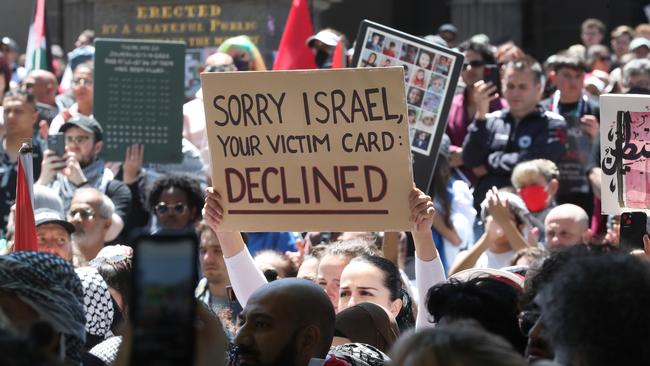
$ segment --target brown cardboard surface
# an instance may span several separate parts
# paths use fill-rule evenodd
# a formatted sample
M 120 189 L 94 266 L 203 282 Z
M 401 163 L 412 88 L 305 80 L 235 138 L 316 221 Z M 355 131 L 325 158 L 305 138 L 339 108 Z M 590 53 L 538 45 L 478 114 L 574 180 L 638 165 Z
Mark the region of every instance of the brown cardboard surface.
M 209 145 L 212 159 L 213 185 L 220 192 L 225 213 L 221 227 L 223 231 L 382 231 L 410 229 L 408 199 L 412 185 L 411 156 L 409 143 L 403 74 L 402 67 L 387 68 L 262 72 L 207 73 L 201 75 Z

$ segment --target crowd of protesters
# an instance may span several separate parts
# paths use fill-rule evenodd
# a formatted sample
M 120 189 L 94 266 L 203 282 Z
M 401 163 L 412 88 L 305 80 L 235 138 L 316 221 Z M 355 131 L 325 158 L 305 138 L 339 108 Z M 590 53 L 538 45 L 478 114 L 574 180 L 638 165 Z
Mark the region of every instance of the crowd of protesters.
M 201 365 L 343 366 L 348 365 L 650 365 L 650 239 L 646 235 L 633 252 L 619 244 L 619 217 L 601 215 L 600 121 L 599 95 L 606 93 L 650 94 L 650 24 L 616 27 L 609 33 L 603 22 L 587 18 L 580 29 L 582 44 L 570 45 L 544 60 L 536 60 L 511 42 L 494 46 L 484 33 L 459 41 L 455 26 L 448 24 L 424 39 L 456 49 L 465 56 L 459 86 L 453 99 L 431 187 L 413 188 L 409 197 L 411 230 L 407 232 L 220 232 L 223 215 L 220 193 L 211 187 L 211 170 L 201 89 L 183 108 L 182 162 L 177 164 L 143 164 L 144 146 L 130 145 L 122 162 L 107 162 L 101 157 L 105 137 L 102 125 L 93 115 L 93 68 L 93 31 L 83 31 L 67 58 L 56 48 L 55 73 L 43 70 L 24 71 L 15 41 L 3 37 L 0 52 L 0 251 L 0 349 L 0 365 L 128 365 L 133 336 L 128 322 L 132 297 L 132 240 L 140 234 L 191 232 L 198 236 L 201 277 L 196 279 L 197 333 L 196 361 Z M 26 137 L 33 140 L 34 212 L 39 252 L 14 251 L 14 234 L 17 164 L 21 144 Z M 260 53 L 248 36 L 230 38 L 205 61 L 205 72 L 267 70 Z M 319 67 L 329 67 L 336 43 L 346 39 L 335 30 L 324 29 L 307 40 Z M 60 132 L 64 134 L 65 150 L 62 155 L 47 147 L 48 136 Z M 484 68 L 489 65 L 499 66 L 501 86 L 484 81 Z

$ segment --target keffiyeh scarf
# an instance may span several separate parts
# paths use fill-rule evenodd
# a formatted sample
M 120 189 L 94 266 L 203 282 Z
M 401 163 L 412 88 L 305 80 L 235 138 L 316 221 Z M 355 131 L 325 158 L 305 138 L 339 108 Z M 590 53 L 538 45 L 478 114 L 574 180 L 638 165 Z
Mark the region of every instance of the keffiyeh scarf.
M 83 306 L 83 292 L 81 283 L 72 266 L 67 262 L 55 255 L 47 253 L 27 251 L 19 251 L 0 257 L 0 290 L 14 294 L 34 309 L 42 319 L 50 323 L 56 331 L 63 335 L 65 341 L 64 348 L 66 361 L 79 366 L 86 335 L 84 328 L 86 322 Z
M 84 306 L 86 318 L 86 323 L 85 328 L 87 333 L 100 337 L 103 339 L 112 335 L 110 328 L 113 322 L 114 314 L 114 310 L 112 298 L 107 284 L 95 268 L 91 267 L 76 268 L 75 270 L 81 281 L 83 287 L 84 297 Z

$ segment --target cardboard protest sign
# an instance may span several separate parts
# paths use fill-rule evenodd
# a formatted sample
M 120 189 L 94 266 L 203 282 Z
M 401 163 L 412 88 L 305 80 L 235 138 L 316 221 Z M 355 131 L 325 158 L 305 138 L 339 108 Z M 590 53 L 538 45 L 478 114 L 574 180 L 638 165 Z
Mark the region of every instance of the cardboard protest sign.
M 412 181 L 402 68 L 381 68 L 372 70 L 350 69 L 273 72 L 201 73 L 214 187 L 221 193 L 225 214 L 221 228 L 226 231 L 376 231 L 409 229 L 408 199 Z
M 432 179 L 441 140 L 446 129 L 448 113 L 462 67 L 464 58 L 463 54 L 429 42 L 425 40 L 370 21 L 365 20 L 361 23 L 357 38 L 352 64 L 358 67 L 374 67 L 403 66 L 408 108 L 409 140 L 413 154 L 414 177 L 416 185 L 424 191 L 428 191 Z
M 94 107 L 94 115 L 104 129 L 104 145 L 102 153 L 106 161 L 124 161 L 126 147 L 135 144 L 144 144 L 144 162 L 163 163 L 178 163 L 182 161 L 181 141 L 182 137 L 182 105 L 184 101 L 184 75 L 185 47 L 184 43 L 159 41 L 143 41 L 119 39 L 96 39 L 95 44 Z
M 650 96 L 644 95 L 607 95 L 600 96 L 601 117 L 600 121 L 601 157 L 602 178 L 601 189 L 602 213 L 615 215 L 629 210 L 650 212 Z

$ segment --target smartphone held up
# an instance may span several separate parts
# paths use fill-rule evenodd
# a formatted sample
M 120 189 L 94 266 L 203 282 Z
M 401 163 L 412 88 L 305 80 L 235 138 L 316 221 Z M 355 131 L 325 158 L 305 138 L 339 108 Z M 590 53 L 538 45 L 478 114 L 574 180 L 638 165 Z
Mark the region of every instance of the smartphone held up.
M 141 236 L 135 241 L 133 263 L 132 301 L 131 321 L 133 328 L 133 351 L 131 357 L 131 365 L 192 365 L 195 349 L 195 334 L 194 330 L 195 316 L 194 286 L 196 282 L 198 270 L 198 242 L 196 237 L 192 235 Z
M 637 249 L 644 249 L 643 238 L 644 235 L 650 232 L 648 219 L 646 213 L 637 211 L 631 212 L 622 212 L 620 220 L 620 245 L 622 249 L 629 251 Z

